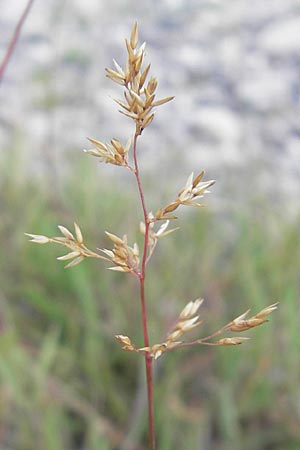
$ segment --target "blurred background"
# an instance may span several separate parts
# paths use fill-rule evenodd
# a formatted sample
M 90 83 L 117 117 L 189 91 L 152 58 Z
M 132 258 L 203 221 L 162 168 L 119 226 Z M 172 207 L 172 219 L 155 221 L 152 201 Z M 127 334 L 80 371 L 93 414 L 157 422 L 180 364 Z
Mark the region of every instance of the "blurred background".
M 147 41 L 147 60 L 159 80 L 158 97 L 176 95 L 175 100 L 158 109 L 155 120 L 140 139 L 141 170 L 149 209 L 155 210 L 175 196 L 191 171 L 207 170 L 207 179 L 218 180 L 205 200 L 207 208 L 195 211 L 182 210 L 178 222 L 180 230 L 160 242 L 149 268 L 148 297 L 151 341 L 158 342 L 187 302 L 201 296 L 206 299 L 201 313 L 205 321 L 203 333 L 209 333 L 249 308 L 255 312 L 279 300 L 281 306 L 266 325 L 244 334 L 253 339 L 240 347 L 214 349 L 197 347 L 166 354 L 156 365 L 156 407 L 159 450 L 298 450 L 300 446 L 300 318 L 299 311 L 300 289 L 299 195 L 300 181 L 300 1 L 290 0 L 230 0 L 150 0 L 125 2 L 120 0 L 35 0 L 0 86 L 0 450 L 143 450 L 147 449 L 143 361 L 137 355 L 123 352 L 114 340 L 114 334 L 126 334 L 141 346 L 140 311 L 136 282 L 128 276 L 107 272 L 103 263 L 91 260 L 67 271 L 54 259 L 62 254 L 60 248 L 31 246 L 23 232 L 56 236 L 58 223 L 71 228 L 74 220 L 81 225 L 87 245 L 93 248 L 107 246 L 104 229 L 117 234 L 128 233 L 130 242 L 138 238 L 138 226 L 141 216 L 134 180 L 125 170 L 101 164 L 81 151 L 88 146 L 86 136 L 105 141 L 117 136 L 123 143 L 132 133 L 132 122 L 119 114 L 111 97 L 121 97 L 121 89 L 105 78 L 104 67 L 111 66 L 113 57 L 123 66 L 125 59 L 124 38 L 129 36 L 133 21 L 138 20 L 141 42 Z M 0 0 L 0 58 L 1 62 L 17 22 L 26 5 L 26 0 Z

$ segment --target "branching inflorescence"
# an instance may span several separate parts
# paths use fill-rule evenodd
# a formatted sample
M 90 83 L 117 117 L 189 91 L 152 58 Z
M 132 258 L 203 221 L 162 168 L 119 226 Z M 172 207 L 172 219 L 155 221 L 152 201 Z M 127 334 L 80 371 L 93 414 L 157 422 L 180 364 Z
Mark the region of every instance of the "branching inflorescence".
M 124 98 L 114 100 L 122 108 L 118 111 L 130 118 L 135 124 L 133 139 L 129 139 L 124 146 L 117 138 L 111 139 L 110 143 L 104 143 L 95 139 L 88 139 L 94 148 L 84 151 L 103 162 L 127 168 L 135 176 L 143 214 L 143 220 L 140 224 L 140 231 L 143 237 L 143 248 L 141 253 L 136 243 L 130 246 L 125 235 L 121 237 L 106 231 L 107 236 L 113 244 L 112 249 L 97 249 L 93 251 L 85 246 L 79 225 L 74 224 L 74 234 L 62 225 L 58 227 L 63 236 L 50 238 L 42 235 L 28 234 L 32 242 L 41 244 L 56 243 L 67 248 L 70 252 L 56 259 L 68 262 L 66 268 L 73 267 L 87 258 L 95 258 L 108 261 L 112 265 L 109 269 L 134 275 L 139 281 L 144 343 L 142 347 L 135 346 L 129 337 L 124 335 L 115 335 L 116 339 L 124 350 L 136 352 L 145 356 L 147 383 L 149 439 L 149 450 L 155 450 L 155 439 L 152 367 L 153 360 L 171 350 L 194 345 L 225 346 L 242 344 L 248 337 L 229 336 L 221 337 L 226 332 L 237 333 L 245 331 L 267 322 L 267 316 L 277 308 L 277 303 L 270 305 L 255 315 L 248 318 L 249 310 L 211 334 L 192 341 L 183 340 L 184 335 L 193 329 L 200 326 L 203 322 L 199 317 L 198 311 L 203 302 L 202 298 L 192 301 L 185 306 L 172 328 L 161 343 L 150 345 L 148 335 L 145 288 L 146 268 L 159 239 L 177 230 L 178 228 L 168 229 L 170 221 L 176 219 L 174 212 L 182 205 L 197 207 L 203 206 L 199 201 L 208 192 L 214 181 L 202 181 L 205 174 L 203 170 L 195 177 L 191 174 L 183 187 L 171 202 L 154 213 L 147 210 L 138 164 L 137 151 L 137 142 L 142 133 L 153 121 L 156 107 L 171 101 L 174 97 L 168 97 L 156 100 L 157 78 L 149 77 L 150 63 L 144 69 L 145 43 L 138 48 L 138 30 L 135 22 L 129 40 L 125 40 L 127 51 L 127 61 L 124 69 L 114 60 L 114 69 L 106 68 L 107 77 L 124 88 Z M 156 223 L 160 221 L 165 221 L 160 225 Z

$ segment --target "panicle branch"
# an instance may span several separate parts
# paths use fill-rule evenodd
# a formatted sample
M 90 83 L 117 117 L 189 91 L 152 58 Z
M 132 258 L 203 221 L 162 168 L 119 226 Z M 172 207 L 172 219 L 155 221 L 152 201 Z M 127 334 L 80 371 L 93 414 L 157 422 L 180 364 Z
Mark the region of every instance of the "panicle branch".
M 226 337 L 216 340 L 212 340 L 222 334 L 228 331 L 237 332 L 244 331 L 257 326 L 268 321 L 265 317 L 272 313 L 278 307 L 278 303 L 273 304 L 265 308 L 247 321 L 244 320 L 245 316 L 250 312 L 248 311 L 208 336 L 193 341 L 187 342 L 177 341 L 181 336 L 202 324 L 204 320 L 199 320 L 199 315 L 195 315 L 203 302 L 202 298 L 188 303 L 182 311 L 170 332 L 168 333 L 164 342 L 147 347 L 137 348 L 126 335 L 121 337 L 125 339 L 121 339 L 119 334 L 116 338 L 124 350 L 130 351 L 134 351 L 138 353 L 148 353 L 152 358 L 157 359 L 165 352 L 176 349 L 199 344 L 210 346 L 225 346 L 240 345 L 251 338 L 245 337 Z M 130 345 L 127 344 L 130 340 Z
M 108 259 L 89 249 L 84 245 L 82 233 L 80 228 L 74 221 L 74 227 L 75 235 L 69 231 L 65 226 L 59 225 L 58 227 L 63 236 L 64 237 L 53 237 L 51 238 L 43 235 L 39 235 L 26 233 L 24 234 L 31 238 L 30 241 L 34 243 L 43 244 L 52 243 L 56 243 L 65 246 L 72 251 L 56 259 L 63 261 L 73 260 L 67 264 L 64 268 L 69 268 L 77 265 L 81 262 L 86 258 L 90 257 L 102 259 Z
M 207 189 L 215 183 L 215 180 L 205 181 L 206 182 L 201 181 L 206 172 L 202 171 L 194 178 L 193 173 L 189 176 L 184 187 L 180 190 L 175 199 L 169 204 L 165 207 L 160 209 L 155 213 L 154 220 L 176 219 L 177 217 L 169 214 L 175 211 L 180 205 L 184 205 L 196 207 L 200 207 L 205 206 L 195 200 L 202 198 L 206 194 L 211 192 Z

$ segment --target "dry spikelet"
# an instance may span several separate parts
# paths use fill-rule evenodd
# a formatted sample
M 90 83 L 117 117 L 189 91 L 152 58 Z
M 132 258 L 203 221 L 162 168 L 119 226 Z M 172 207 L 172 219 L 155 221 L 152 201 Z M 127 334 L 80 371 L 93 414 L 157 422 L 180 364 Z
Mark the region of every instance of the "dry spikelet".
M 205 299 L 197 299 L 194 301 L 190 301 L 184 308 L 181 312 L 179 316 L 179 319 L 189 319 L 195 315 L 195 314 L 202 304 L 204 300 Z
M 204 299 L 197 299 L 194 301 L 189 302 L 181 312 L 174 326 L 167 336 L 166 339 L 167 342 L 173 342 L 179 338 L 185 333 L 192 330 L 193 328 L 197 327 L 203 323 L 203 320 L 199 321 L 199 315 L 195 315 L 202 304 Z
M 43 235 L 37 235 L 35 234 L 23 233 L 27 236 L 31 238 L 30 241 L 31 242 L 41 244 L 45 244 L 51 242 L 51 239 Z
M 139 349 L 140 352 L 144 352 L 149 354 L 150 356 L 156 360 L 157 359 L 167 350 L 167 344 L 165 343 L 161 343 L 163 344 L 156 344 L 150 347 L 144 347 Z
M 279 303 L 275 303 L 265 308 L 254 316 L 247 319 L 246 318 L 250 311 L 250 309 L 230 322 L 227 329 L 234 332 L 241 332 L 260 325 L 268 321 L 265 316 L 267 316 L 277 309 Z
M 265 308 L 261 311 L 255 315 L 255 318 L 264 318 L 268 315 L 270 314 L 278 308 L 279 302 L 275 302 L 277 303 L 272 304 L 269 306 Z
M 126 83 L 126 78 L 125 74 L 123 75 L 109 68 L 105 68 L 106 72 L 107 72 L 106 76 L 116 83 L 122 85 L 123 87 Z
M 115 335 L 116 340 L 121 344 L 123 350 L 128 351 L 137 351 L 136 347 L 132 344 L 131 340 L 128 336 L 120 335 Z
M 250 339 L 251 338 L 243 337 L 239 338 L 233 337 L 227 337 L 229 338 L 224 338 L 219 340 L 214 343 L 217 345 L 223 346 L 234 345 L 239 345 Z

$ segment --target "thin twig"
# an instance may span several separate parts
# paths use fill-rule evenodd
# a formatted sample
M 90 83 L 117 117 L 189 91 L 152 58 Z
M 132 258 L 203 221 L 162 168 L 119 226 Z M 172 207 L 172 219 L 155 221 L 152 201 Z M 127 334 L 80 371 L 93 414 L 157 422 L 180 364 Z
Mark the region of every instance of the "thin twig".
M 14 50 L 18 41 L 22 27 L 29 13 L 31 7 L 34 1 L 35 0 L 28 0 L 27 4 L 17 24 L 10 42 L 7 48 L 7 50 L 3 60 L 0 67 L 0 84 L 2 80 L 3 79 L 4 73 L 13 53 Z

